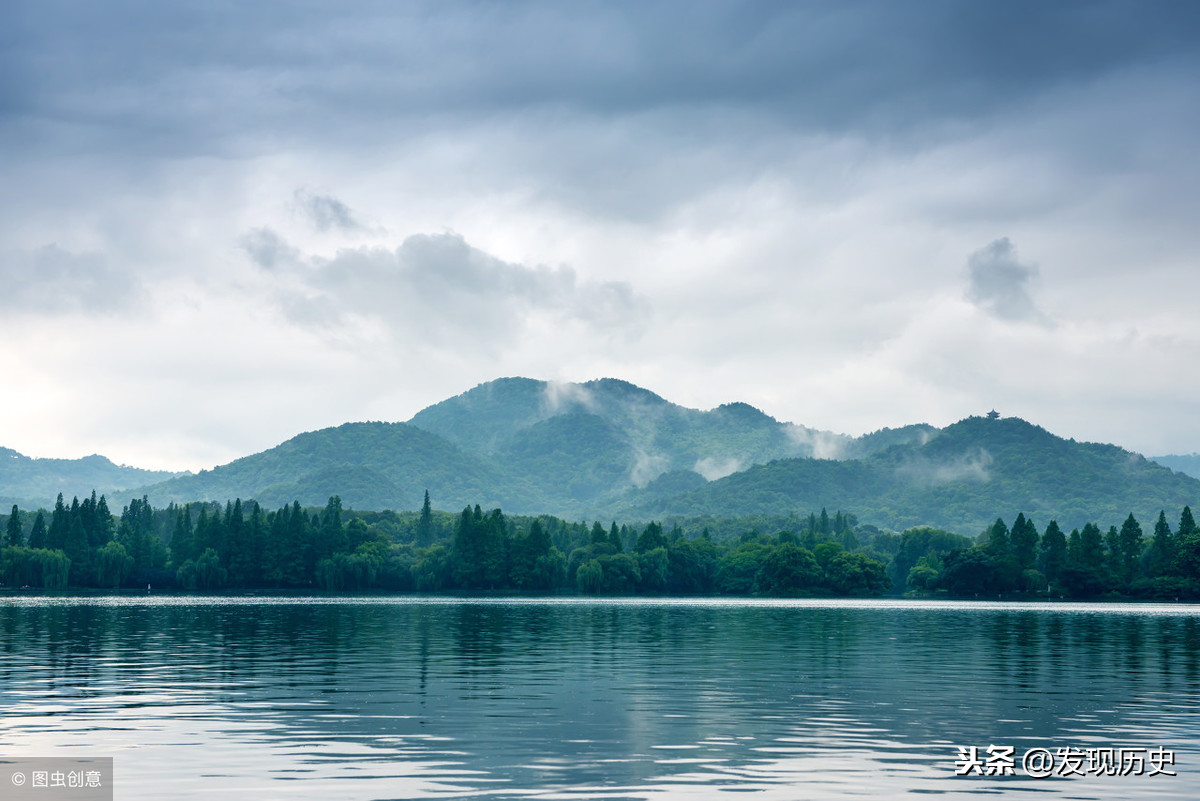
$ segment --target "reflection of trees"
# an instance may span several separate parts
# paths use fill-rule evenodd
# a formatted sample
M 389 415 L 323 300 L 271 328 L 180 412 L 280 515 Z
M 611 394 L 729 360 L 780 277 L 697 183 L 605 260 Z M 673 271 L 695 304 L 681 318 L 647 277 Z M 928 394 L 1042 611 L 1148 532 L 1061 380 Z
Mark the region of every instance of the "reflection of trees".
M 1161 714 L 1153 700 L 1169 694 L 1194 713 L 1200 692 L 1200 622 L 1198 618 L 1010 609 L 835 606 L 497 603 L 317 604 L 313 605 L 0 606 L 0 692 L 35 678 L 48 680 L 47 693 L 145 695 L 148 703 L 201 707 L 213 717 L 256 709 L 273 741 L 347 740 L 392 743 L 417 735 L 451 736 L 473 765 L 499 770 L 545 755 L 575 764 L 639 757 L 661 743 L 694 743 L 734 732 L 766 741 L 793 737 L 817 748 L 858 725 L 882 740 L 913 743 L 979 743 L 1036 736 L 1095 747 L 1131 714 Z M 1079 743 L 1080 730 L 1096 730 L 1098 742 Z M 648 776 L 653 764 L 639 762 L 626 770 Z

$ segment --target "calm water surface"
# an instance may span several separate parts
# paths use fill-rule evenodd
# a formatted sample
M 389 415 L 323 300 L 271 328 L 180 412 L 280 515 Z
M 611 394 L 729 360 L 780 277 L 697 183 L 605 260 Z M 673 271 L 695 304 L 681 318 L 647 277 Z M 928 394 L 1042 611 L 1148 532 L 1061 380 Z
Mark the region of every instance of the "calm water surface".
M 172 597 L 92 599 L 0 599 L 0 757 L 66 755 L 115 757 L 118 799 L 202 798 L 289 799 L 679 799 L 704 798 L 823 799 L 933 794 L 948 798 L 1001 794 L 1032 799 L 1200 798 L 1200 607 L 888 602 L 354 600 Z M 1164 748 L 1175 751 L 1177 776 L 1030 778 L 1020 774 L 1019 755 L 1033 748 Z M 1019 776 L 956 778 L 957 746 L 1014 746 Z

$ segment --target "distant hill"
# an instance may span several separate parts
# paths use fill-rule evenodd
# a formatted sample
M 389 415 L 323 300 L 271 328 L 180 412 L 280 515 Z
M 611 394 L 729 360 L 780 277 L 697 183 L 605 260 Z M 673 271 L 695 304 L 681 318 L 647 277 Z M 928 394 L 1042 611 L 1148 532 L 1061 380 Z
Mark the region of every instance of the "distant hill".
M 1184 473 L 1192 477 L 1200 479 L 1200 454 L 1193 453 L 1188 455 L 1169 455 L 1148 457 L 1150 460 L 1176 471 Z
M 624 493 L 642 487 L 666 472 L 688 472 L 700 482 L 782 456 L 808 455 L 821 448 L 844 450 L 855 446 L 855 439 L 777 421 L 745 403 L 729 404 L 707 412 L 681 407 L 628 382 L 608 378 L 581 384 L 557 384 L 518 377 L 492 381 L 421 411 L 407 423 L 357 423 L 301 435 L 272 449 L 193 476 L 186 476 L 141 489 L 153 503 L 202 499 L 253 498 L 272 506 L 298 499 L 303 504 L 322 504 L 334 493 L 348 506 L 362 509 L 415 508 L 427 487 L 440 508 L 453 509 L 469 503 L 500 506 L 514 512 L 577 515 L 602 512 Z
M 6 508 L 15 503 L 25 508 L 50 507 L 60 491 L 68 501 L 73 497 L 85 497 L 95 490 L 101 494 L 141 486 L 169 478 L 177 474 L 165 471 L 153 471 L 118 465 L 98 454 L 76 459 L 53 459 L 31 458 L 11 449 L 0 447 L 0 503 Z
M 506 378 L 486 383 L 419 412 L 409 424 L 446 438 L 468 452 L 493 457 L 526 473 L 550 494 L 582 501 L 605 499 L 630 488 L 643 486 L 666 471 L 692 471 L 713 479 L 777 458 L 819 455 L 826 451 L 840 453 L 857 445 L 853 438 L 778 421 L 746 403 L 731 403 L 706 412 L 679 406 L 629 382 L 608 378 L 577 384 L 552 383 L 523 378 Z
M 650 391 L 613 378 L 571 385 L 508 377 L 490 382 L 424 409 L 406 423 L 353 423 L 299 435 L 276 447 L 201 473 L 152 482 L 108 495 L 114 506 L 145 493 L 154 505 L 195 500 L 255 499 L 271 508 L 298 500 L 304 505 L 322 505 L 336 493 L 348 507 L 364 510 L 417 509 L 427 488 L 437 509 L 453 510 L 475 504 L 519 514 L 551 514 L 568 519 L 635 520 L 693 517 L 788 516 L 840 510 L 856 515 L 861 522 L 896 529 L 926 523 L 973 536 L 999 516 L 1009 519 L 1021 510 L 1043 526 L 1052 517 L 1068 530 L 1087 521 L 1118 522 L 1131 511 L 1147 526 L 1162 508 L 1175 516 L 1184 504 L 1200 507 L 1200 481 L 1115 446 L 1067 441 L 1021 419 L 970 417 L 943 429 L 923 424 L 881 430 L 856 438 L 779 421 L 746 403 L 729 403 L 705 412 L 676 405 Z M 74 484 L 47 478 L 39 492 L 107 487 L 114 482 L 77 476 Z
M 145 494 L 154 505 L 200 500 L 254 499 L 272 508 L 297 500 L 303 505 L 324 505 L 331 495 L 338 494 L 346 506 L 359 509 L 412 509 L 420 506 L 426 488 L 442 509 L 453 509 L 475 503 L 508 507 L 535 508 L 544 501 L 540 492 L 490 460 L 467 454 L 441 437 L 403 423 L 357 423 L 301 434 L 271 449 L 198 474 L 179 477 L 118 496 L 119 500 Z
M 647 516 L 715 514 L 731 516 L 842 509 L 856 514 L 862 521 L 897 529 L 925 523 L 973 535 L 1000 516 L 1010 518 L 1021 510 L 1043 525 L 1053 517 L 1068 530 L 1089 521 L 1118 521 L 1132 511 L 1145 525 L 1163 508 L 1174 514 L 1181 506 L 1200 503 L 1200 482 L 1115 446 L 1067 441 L 1019 418 L 993 420 L 972 416 L 935 433 L 923 443 L 899 444 L 860 460 L 842 461 L 795 459 L 773 461 L 679 494 L 652 498 L 627 496 L 628 511 Z

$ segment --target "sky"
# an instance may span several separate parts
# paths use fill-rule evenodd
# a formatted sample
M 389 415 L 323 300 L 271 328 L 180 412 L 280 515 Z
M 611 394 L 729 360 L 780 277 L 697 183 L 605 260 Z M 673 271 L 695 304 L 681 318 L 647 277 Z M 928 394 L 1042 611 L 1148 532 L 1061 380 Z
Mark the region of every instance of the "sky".
M 147 469 L 200 470 L 273 446 L 301 432 L 358 420 L 405 421 L 423 407 L 498 377 L 520 375 L 557 382 L 620 377 L 694 409 L 743 400 L 782 420 L 853 435 L 921 421 L 941 426 L 993 408 L 1079 440 L 1112 442 L 1145 454 L 1200 452 L 1200 158 L 1200 5 L 1189 2 L 408 2 L 12 2 L 0 10 L 0 445 L 40 458 L 98 454 Z

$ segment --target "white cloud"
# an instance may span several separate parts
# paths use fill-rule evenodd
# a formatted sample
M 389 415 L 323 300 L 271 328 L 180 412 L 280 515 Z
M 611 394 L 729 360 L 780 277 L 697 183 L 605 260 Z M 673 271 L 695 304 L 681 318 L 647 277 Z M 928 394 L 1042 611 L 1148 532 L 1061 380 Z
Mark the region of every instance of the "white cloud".
M 396 249 L 377 247 L 342 248 L 331 257 L 298 258 L 298 251 L 264 228 L 244 237 L 245 247 L 258 265 L 273 269 L 284 254 L 297 266 L 280 282 L 279 301 L 290 322 L 341 338 L 367 321 L 366 331 L 388 331 L 398 346 L 471 351 L 492 359 L 530 333 L 534 320 L 564 324 L 573 323 L 602 336 L 611 333 L 636 338 L 646 324 L 650 306 L 627 283 L 579 281 L 572 267 L 529 266 L 506 262 L 469 245 L 462 236 L 452 233 L 408 236 Z

